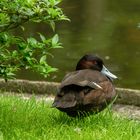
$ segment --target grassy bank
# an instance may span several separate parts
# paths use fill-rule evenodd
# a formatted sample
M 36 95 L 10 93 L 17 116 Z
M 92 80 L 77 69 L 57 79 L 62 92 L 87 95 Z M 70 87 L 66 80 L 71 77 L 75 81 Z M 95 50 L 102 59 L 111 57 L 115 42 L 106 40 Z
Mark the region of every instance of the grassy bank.
M 51 108 L 49 103 L 48 105 L 43 101 L 37 101 L 33 98 L 30 100 L 24 100 L 17 97 L 10 96 L 6 97 L 0 97 L 0 140 L 4 139 L 5 140 L 80 140 L 136 140 L 140 140 L 140 121 L 131 120 L 119 116 L 115 114 L 108 110 L 108 109 L 96 115 L 92 115 L 88 117 L 82 119 L 76 118 L 77 119 L 71 118 L 55 109 Z

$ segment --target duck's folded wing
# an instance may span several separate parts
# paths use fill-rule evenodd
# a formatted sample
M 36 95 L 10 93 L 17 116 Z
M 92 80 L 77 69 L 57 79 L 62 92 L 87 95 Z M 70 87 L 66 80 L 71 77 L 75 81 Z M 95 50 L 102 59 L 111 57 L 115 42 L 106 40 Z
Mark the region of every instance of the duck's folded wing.
M 70 73 L 65 76 L 60 86 L 60 88 L 62 88 L 66 86 L 72 85 L 76 85 L 84 87 L 84 86 L 88 86 L 95 89 L 102 89 L 102 88 L 98 83 L 108 80 L 103 74 L 97 71 L 86 69 L 85 70 L 81 70 L 73 72 Z
M 116 95 L 115 89 L 111 82 L 109 81 L 103 81 L 105 82 L 101 82 L 100 85 L 102 88 L 102 90 L 98 89 L 100 90 L 92 90 L 87 94 L 84 96 L 83 104 L 85 105 L 88 104 L 94 104 L 95 106 L 104 105 L 106 106 L 107 104 L 108 103 L 112 101 L 112 100 Z

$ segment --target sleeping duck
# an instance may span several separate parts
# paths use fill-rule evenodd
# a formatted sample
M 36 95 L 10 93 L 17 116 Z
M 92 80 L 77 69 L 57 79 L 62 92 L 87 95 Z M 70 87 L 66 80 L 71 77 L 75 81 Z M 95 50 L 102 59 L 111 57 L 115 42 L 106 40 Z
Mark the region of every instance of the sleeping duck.
M 110 73 L 106 67 L 104 65 L 102 59 L 94 55 L 86 55 L 81 58 L 77 64 L 76 69 L 76 70 L 66 75 L 62 81 L 57 94 L 55 98 L 53 103 L 53 107 L 55 107 L 61 111 L 66 112 L 69 116 L 73 117 L 78 116 L 85 116 L 85 114 L 97 113 L 97 112 L 101 111 L 113 100 L 116 95 L 115 89 L 112 83 L 113 79 L 117 78 L 114 74 Z

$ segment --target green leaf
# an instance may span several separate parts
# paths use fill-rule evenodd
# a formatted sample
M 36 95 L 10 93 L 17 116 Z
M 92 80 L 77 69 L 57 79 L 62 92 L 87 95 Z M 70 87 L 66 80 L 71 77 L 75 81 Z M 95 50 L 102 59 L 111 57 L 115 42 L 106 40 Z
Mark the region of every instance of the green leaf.
M 32 66 L 33 65 L 32 58 L 27 56 L 26 59 L 28 62 L 27 66 L 29 64 Z
M 43 36 L 40 32 L 39 34 L 42 41 L 43 43 L 46 39 L 45 36 Z
M 55 22 L 51 20 L 50 22 L 49 20 L 50 25 L 54 32 L 55 30 Z
M 17 49 L 16 51 L 15 49 L 12 53 L 13 58 L 14 57 L 17 57 L 18 55 Z
M 51 70 L 50 68 L 48 72 L 50 73 L 51 72 L 55 72 L 59 70 L 56 68 L 52 68 L 51 66 Z
M 40 64 L 42 64 L 46 63 L 46 55 L 45 55 L 41 57 L 40 60 Z
M 51 48 L 57 49 L 59 48 L 63 48 L 63 47 L 59 45 L 56 45 Z
M 20 28 L 23 30 L 21 31 L 25 31 L 25 30 L 24 26 L 20 26 Z
M 37 44 L 37 40 L 34 38 L 28 38 L 27 41 L 29 44 L 33 45 Z
M 56 33 L 52 39 L 52 44 L 54 45 L 58 43 L 59 39 L 58 35 Z

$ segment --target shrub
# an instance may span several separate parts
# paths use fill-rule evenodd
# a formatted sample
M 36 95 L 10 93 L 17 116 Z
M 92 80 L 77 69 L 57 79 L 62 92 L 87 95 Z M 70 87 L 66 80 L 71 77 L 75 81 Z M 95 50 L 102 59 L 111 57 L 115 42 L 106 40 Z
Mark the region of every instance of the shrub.
M 22 68 L 29 69 L 36 71 L 43 75 L 45 77 L 46 77 L 52 72 L 56 71 L 57 69 L 52 67 L 46 63 L 46 58 L 49 54 L 49 50 L 52 49 L 56 48 L 60 48 L 62 47 L 60 43 L 59 42 L 59 38 L 57 34 L 50 38 L 46 38 L 45 36 L 40 33 L 38 35 L 40 36 L 40 40 L 38 40 L 33 37 L 24 38 L 21 36 L 14 35 L 12 31 L 10 30 L 13 30 L 18 27 L 20 27 L 24 32 L 24 23 L 28 22 L 32 22 L 38 24 L 42 22 L 46 23 L 51 26 L 51 27 L 54 31 L 55 27 L 55 22 L 57 21 L 64 20 L 68 20 L 68 18 L 63 14 L 62 9 L 58 7 L 58 4 L 62 1 L 60 0 L 4 0 L 0 1 L 0 77 L 4 78 L 7 82 L 7 79 L 14 78 L 16 72 Z

